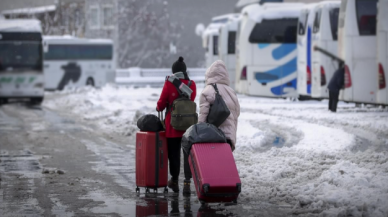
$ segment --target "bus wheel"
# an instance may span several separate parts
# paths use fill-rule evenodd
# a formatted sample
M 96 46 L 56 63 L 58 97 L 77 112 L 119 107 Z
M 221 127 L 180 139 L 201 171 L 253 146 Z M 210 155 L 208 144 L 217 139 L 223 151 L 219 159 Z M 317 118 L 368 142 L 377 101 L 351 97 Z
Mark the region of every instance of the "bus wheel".
M 40 105 L 43 101 L 43 97 L 39 97 L 35 98 L 31 98 L 30 101 L 32 104 L 36 105 Z
M 94 88 L 94 82 L 93 78 L 88 78 L 86 82 L 86 85 L 89 86 L 93 86 Z
M 0 105 L 7 104 L 8 103 L 8 99 L 6 98 L 1 98 L 0 101 Z

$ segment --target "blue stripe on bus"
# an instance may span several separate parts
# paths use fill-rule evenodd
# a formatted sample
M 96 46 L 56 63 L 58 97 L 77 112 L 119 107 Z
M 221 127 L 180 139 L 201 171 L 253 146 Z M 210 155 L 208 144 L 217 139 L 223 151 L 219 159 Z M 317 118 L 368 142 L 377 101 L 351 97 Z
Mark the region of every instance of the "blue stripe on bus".
M 259 43 L 258 45 L 259 49 L 263 49 L 269 46 L 271 44 L 269 43 Z
M 295 56 L 295 58 L 288 62 L 274 69 L 264 72 L 256 72 L 255 75 L 256 80 L 261 83 L 267 83 L 276 80 L 280 79 L 289 75 L 296 72 L 297 70 L 297 59 Z
M 289 89 L 290 87 L 295 89 L 296 91 L 297 82 L 297 78 L 294 79 L 288 82 L 275 87 L 271 88 L 271 92 L 275 95 L 279 95 L 277 96 L 283 95 L 288 93 L 289 92 L 284 92 L 284 88 L 288 87 Z
M 311 42 L 312 44 L 311 38 L 312 36 L 311 31 L 311 27 L 308 27 L 307 34 L 307 47 L 306 45 L 307 49 L 307 65 L 310 69 L 311 71 Z M 307 93 L 310 94 L 311 94 L 311 85 L 307 85 Z
M 275 60 L 278 60 L 283 58 L 295 50 L 296 50 L 297 45 L 295 43 L 293 44 L 280 44 L 282 45 L 273 50 L 272 55 Z

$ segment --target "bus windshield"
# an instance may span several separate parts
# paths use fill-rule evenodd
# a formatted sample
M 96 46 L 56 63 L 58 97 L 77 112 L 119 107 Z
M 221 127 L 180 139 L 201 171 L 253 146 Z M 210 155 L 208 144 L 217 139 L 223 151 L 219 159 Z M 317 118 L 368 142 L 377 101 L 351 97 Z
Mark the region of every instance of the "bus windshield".
M 284 19 L 264 20 L 260 23 L 257 23 L 251 33 L 249 39 L 249 43 L 296 43 L 296 34 L 298 22 L 298 18 L 286 18 Z
M 3 71 L 11 69 L 25 69 L 42 70 L 42 43 L 35 41 L 0 41 L 0 71 Z

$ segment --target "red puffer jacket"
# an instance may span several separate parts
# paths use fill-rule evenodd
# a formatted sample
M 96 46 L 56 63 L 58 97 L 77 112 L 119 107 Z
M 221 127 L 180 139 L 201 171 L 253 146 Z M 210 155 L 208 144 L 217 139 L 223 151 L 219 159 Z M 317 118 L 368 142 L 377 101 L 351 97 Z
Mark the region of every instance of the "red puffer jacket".
M 170 105 L 172 105 L 173 101 L 179 97 L 179 94 L 175 87 L 172 83 L 167 80 L 166 79 L 160 98 L 157 103 L 157 110 L 159 111 L 163 111 L 164 109 L 168 110 Z M 169 138 L 173 138 L 182 137 L 185 131 L 180 131 L 176 130 L 170 125 L 171 117 L 171 111 L 168 111 L 165 118 L 166 133 L 166 137 Z M 196 96 L 196 85 L 194 81 L 192 81 L 190 87 L 193 91 L 191 95 L 191 100 L 194 101 Z M 184 84 L 188 85 L 189 81 L 189 80 L 184 79 L 180 79 Z

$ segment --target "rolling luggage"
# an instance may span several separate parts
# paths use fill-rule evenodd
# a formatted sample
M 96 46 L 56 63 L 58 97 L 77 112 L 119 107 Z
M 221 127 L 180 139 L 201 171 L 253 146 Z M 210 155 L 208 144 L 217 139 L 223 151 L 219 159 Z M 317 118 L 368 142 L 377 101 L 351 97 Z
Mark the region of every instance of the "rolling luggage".
M 136 186 L 137 184 L 136 192 L 139 193 L 140 191 L 139 187 L 146 187 L 146 193 L 149 193 L 151 187 L 156 192 L 158 188 L 164 187 L 164 192 L 168 192 L 167 188 L 168 176 L 168 154 L 167 143 L 164 131 L 156 132 L 147 132 L 139 131 L 136 135 Z
M 198 198 L 201 203 L 220 202 L 237 202 L 238 195 L 241 191 L 241 182 L 230 146 L 228 143 L 199 143 L 192 145 L 189 158 L 189 163 L 193 178 Z

